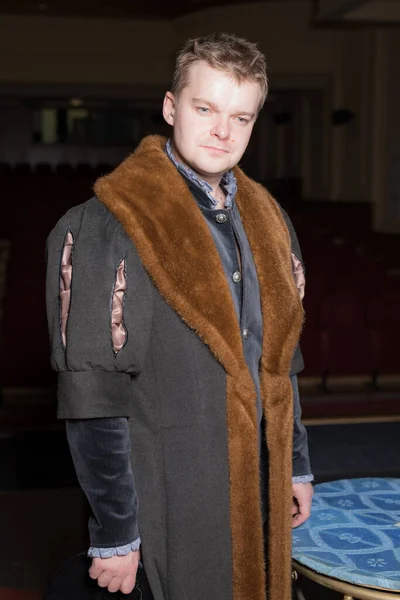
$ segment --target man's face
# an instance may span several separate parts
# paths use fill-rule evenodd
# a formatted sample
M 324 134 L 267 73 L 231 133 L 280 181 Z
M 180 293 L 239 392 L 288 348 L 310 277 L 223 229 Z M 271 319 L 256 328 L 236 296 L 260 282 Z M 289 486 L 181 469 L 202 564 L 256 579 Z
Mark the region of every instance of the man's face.
M 257 82 L 243 82 L 239 85 L 229 73 L 211 67 L 203 61 L 197 61 L 190 67 L 188 84 L 183 88 L 178 97 L 169 92 L 165 96 L 163 113 L 166 121 L 174 127 L 173 139 L 176 158 L 196 171 L 206 180 L 214 180 L 237 164 L 246 150 L 261 101 L 261 88 Z

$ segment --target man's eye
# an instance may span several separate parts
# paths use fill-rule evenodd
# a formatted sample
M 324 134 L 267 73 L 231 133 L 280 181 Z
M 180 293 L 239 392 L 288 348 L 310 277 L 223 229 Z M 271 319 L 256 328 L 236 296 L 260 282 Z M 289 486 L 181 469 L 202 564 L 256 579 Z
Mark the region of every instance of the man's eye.
M 238 117 L 239 122 L 243 124 L 249 123 L 248 122 L 248 120 L 246 118 L 242 117 Z
M 205 107 L 197 107 L 198 112 L 202 114 L 205 114 L 209 112 L 210 110 L 209 108 Z

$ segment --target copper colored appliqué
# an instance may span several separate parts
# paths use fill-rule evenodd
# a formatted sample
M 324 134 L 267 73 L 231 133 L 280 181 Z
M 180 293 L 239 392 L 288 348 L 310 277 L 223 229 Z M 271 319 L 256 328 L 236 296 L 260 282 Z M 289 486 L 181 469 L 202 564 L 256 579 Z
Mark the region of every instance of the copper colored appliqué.
M 69 313 L 71 293 L 72 271 L 72 256 L 74 240 L 71 232 L 69 230 L 65 239 L 62 256 L 60 278 L 60 322 L 62 342 L 65 348 L 66 346 L 66 332 Z
M 292 257 L 293 270 L 295 282 L 301 299 L 303 299 L 305 294 L 305 276 L 303 267 L 301 261 L 297 258 L 295 254 L 292 253 L 291 257 Z
M 126 281 L 125 258 L 120 263 L 117 270 L 115 283 L 113 292 L 111 317 L 112 325 L 112 343 L 114 352 L 117 353 L 122 349 L 126 341 L 127 333 L 124 323 L 123 316 L 123 307 L 124 297 L 126 290 Z

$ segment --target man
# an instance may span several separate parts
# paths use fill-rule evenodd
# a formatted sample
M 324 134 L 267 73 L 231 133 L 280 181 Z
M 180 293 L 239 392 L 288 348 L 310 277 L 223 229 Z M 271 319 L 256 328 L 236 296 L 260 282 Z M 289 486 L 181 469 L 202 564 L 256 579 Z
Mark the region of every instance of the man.
M 253 43 L 224 33 L 188 41 L 178 56 L 172 91 L 165 94 L 163 116 L 174 130 L 169 141 L 153 136 L 144 139 L 135 153 L 95 185 L 96 198 L 67 212 L 49 237 L 47 299 L 53 366 L 58 372 L 58 417 L 67 420 L 67 434 L 79 481 L 94 511 L 89 523 L 92 563 L 90 574 L 105 589 L 129 593 L 134 586 L 138 563 L 142 560 L 155 600 L 266 600 L 290 600 L 291 528 L 309 518 L 312 490 L 305 431 L 301 424 L 296 374 L 303 366 L 297 345 L 303 320 L 300 293 L 304 285 L 300 251 L 291 223 L 264 188 L 247 178 L 237 165 L 247 147 L 254 123 L 267 95 L 266 60 Z

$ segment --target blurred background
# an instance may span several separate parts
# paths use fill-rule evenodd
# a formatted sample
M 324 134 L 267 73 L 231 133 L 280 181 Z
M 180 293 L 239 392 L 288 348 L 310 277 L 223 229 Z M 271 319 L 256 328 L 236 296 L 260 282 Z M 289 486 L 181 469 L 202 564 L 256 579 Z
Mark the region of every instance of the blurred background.
M 312 464 L 316 482 L 359 476 L 400 476 L 400 26 L 399 0 L 271 0 L 258 2 L 214 0 L 12 0 L 0 2 L 0 559 L 0 600 L 38 599 L 46 577 L 65 558 L 86 548 L 87 508 L 76 482 L 62 425 L 55 420 L 55 378 L 50 369 L 44 300 L 44 245 L 51 228 L 67 209 L 90 198 L 94 181 L 124 159 L 147 133 L 170 134 L 160 115 L 164 91 L 169 89 L 176 52 L 187 38 L 225 30 L 257 42 L 267 58 L 271 92 L 258 120 L 242 165 L 249 175 L 266 185 L 288 212 L 297 230 L 307 270 L 305 306 L 307 318 L 301 343 L 306 365 L 300 379 L 304 421 L 308 430 Z

